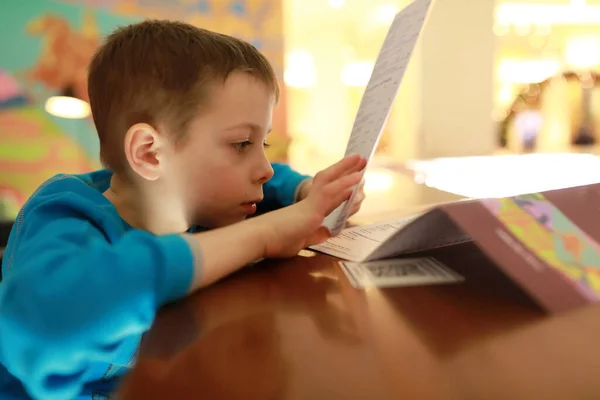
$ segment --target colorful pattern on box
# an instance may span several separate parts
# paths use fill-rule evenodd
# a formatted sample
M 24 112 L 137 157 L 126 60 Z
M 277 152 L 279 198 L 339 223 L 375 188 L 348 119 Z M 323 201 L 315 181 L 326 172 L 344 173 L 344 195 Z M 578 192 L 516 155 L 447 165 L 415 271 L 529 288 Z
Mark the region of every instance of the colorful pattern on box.
M 501 199 L 488 199 L 480 201 L 520 242 L 548 265 L 577 286 L 579 290 L 593 300 L 599 299 L 600 293 L 600 245 L 584 232 L 547 199 L 541 194 L 530 194 Z

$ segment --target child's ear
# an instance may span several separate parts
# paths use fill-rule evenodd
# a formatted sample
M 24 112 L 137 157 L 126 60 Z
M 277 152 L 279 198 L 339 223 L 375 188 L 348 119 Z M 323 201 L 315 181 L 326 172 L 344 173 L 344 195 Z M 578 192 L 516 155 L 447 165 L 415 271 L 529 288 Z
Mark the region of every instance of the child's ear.
M 162 138 L 156 129 L 150 125 L 145 123 L 139 123 L 130 127 L 125 136 L 124 145 L 125 154 L 131 169 L 141 177 L 147 180 L 155 180 L 159 178 L 163 169 L 161 163 Z

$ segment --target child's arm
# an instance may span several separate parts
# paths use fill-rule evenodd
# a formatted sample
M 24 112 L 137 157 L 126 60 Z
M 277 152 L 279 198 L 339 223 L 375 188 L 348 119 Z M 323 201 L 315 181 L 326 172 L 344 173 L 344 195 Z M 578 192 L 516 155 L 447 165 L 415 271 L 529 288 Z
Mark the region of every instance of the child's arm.
M 197 259 L 203 259 L 206 264 L 206 269 L 201 266 L 197 269 L 192 289 L 209 285 L 243 265 L 263 258 L 289 256 L 295 255 L 303 248 L 326 239 L 330 235 L 325 227 L 321 229 L 324 218 L 348 198 L 352 191 L 352 187 L 360 181 L 360 171 L 365 167 L 366 161 L 358 155 L 347 157 L 325 170 L 318 173 L 313 182 L 311 192 L 305 200 L 273 212 L 222 228 L 188 236 Z M 228 248 L 226 258 L 221 246 L 224 242 Z
M 364 160 L 349 157 L 315 177 L 314 188 L 307 199 L 290 207 L 227 227 L 194 235 L 178 235 L 156 236 L 137 230 L 128 232 L 116 243 L 108 243 L 102 233 L 91 222 L 81 218 L 86 205 L 65 199 L 52 198 L 32 207 L 19 229 L 25 241 L 16 236 L 14 259 L 8 260 L 10 271 L 0 286 L 0 360 L 10 373 L 21 380 L 32 396 L 43 398 L 72 398 L 77 396 L 90 375 L 93 361 L 126 365 L 132 355 L 132 345 L 150 326 L 158 308 L 200 287 L 206 286 L 248 263 L 260 258 L 295 255 L 301 248 L 327 238 L 320 227 L 325 216 L 347 198 L 353 185 L 360 179 L 360 174 L 353 172 L 364 168 Z
M 15 377 L 19 378 L 33 398 L 75 399 L 92 371 L 93 363 L 103 362 L 126 366 L 134 354 L 142 333 L 149 328 L 156 311 L 161 305 L 181 297 L 187 292 L 194 273 L 194 259 L 187 242 L 178 235 L 157 237 L 143 231 L 134 230 L 127 233 L 116 243 L 107 242 L 102 232 L 95 228 L 90 221 L 81 218 L 85 207 L 95 204 L 67 204 L 64 199 L 56 198 L 34 204 L 19 229 L 20 237 L 16 237 L 15 249 L 4 262 L 10 269 L 0 285 L 0 361 Z

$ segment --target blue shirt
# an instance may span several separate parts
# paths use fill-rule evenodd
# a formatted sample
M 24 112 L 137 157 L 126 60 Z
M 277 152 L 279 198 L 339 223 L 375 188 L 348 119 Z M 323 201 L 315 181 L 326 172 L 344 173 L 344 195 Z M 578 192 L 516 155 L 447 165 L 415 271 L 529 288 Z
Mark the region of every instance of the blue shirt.
M 194 260 L 187 242 L 178 234 L 157 236 L 145 231 L 131 228 L 118 214 L 115 208 L 102 194 L 108 189 L 112 173 L 103 170 L 83 175 L 58 175 L 43 183 L 22 208 L 12 229 L 2 263 L 3 280 L 0 284 L 0 399 L 75 399 L 98 400 L 107 399 L 121 377 L 135 361 L 142 334 L 149 329 L 159 307 L 186 295 L 192 280 Z M 306 177 L 295 172 L 286 165 L 273 163 L 274 177 L 263 186 L 265 199 L 259 206 L 261 213 L 294 203 L 296 189 Z

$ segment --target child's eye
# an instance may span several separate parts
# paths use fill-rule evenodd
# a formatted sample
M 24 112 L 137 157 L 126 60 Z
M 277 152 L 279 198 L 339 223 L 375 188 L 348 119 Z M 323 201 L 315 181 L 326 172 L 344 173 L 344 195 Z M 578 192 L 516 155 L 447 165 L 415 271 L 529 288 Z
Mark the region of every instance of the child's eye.
M 232 144 L 233 147 L 240 152 L 245 150 L 245 149 L 253 143 L 247 140 L 242 142 Z
M 253 144 L 253 142 L 247 140 L 242 142 L 232 144 L 233 147 L 237 150 L 241 152 L 243 151 L 249 146 Z M 270 147 L 270 144 L 269 144 L 265 142 L 264 141 L 263 146 L 266 148 Z

